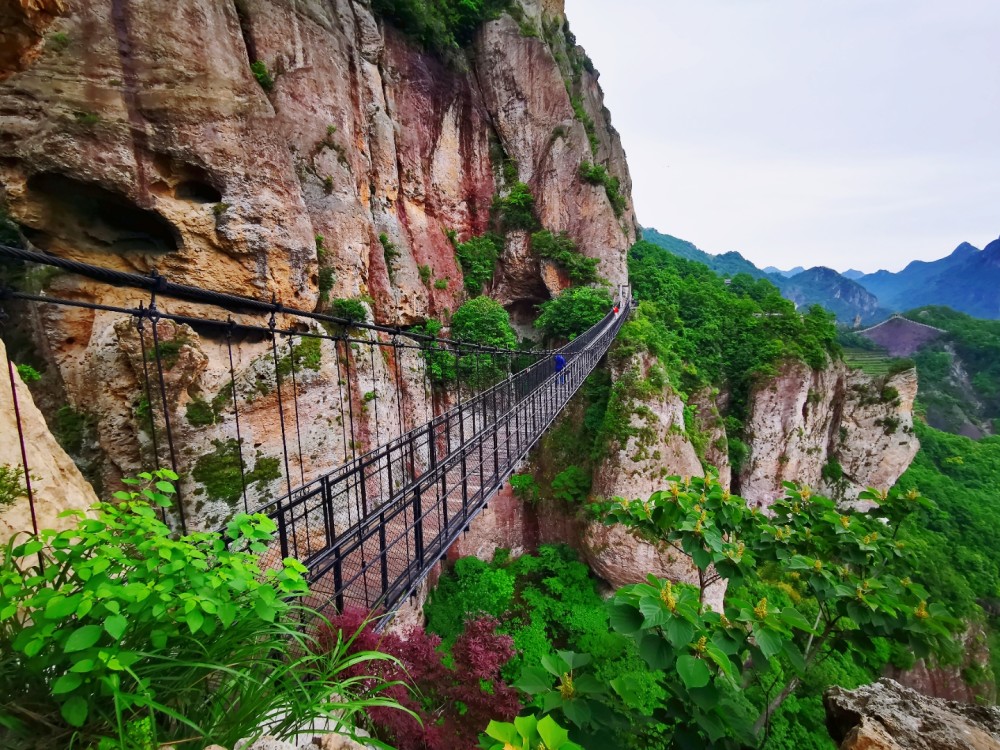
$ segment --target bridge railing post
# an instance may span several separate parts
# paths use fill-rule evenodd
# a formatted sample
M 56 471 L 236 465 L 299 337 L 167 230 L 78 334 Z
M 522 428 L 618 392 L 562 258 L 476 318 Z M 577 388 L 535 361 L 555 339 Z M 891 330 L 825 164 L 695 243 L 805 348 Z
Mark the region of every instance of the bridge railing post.
M 423 516 L 421 490 L 421 486 L 418 482 L 415 487 L 413 502 L 414 524 L 414 548 L 415 556 L 419 564 L 419 569 L 422 570 L 424 566 L 424 547 L 423 524 Z

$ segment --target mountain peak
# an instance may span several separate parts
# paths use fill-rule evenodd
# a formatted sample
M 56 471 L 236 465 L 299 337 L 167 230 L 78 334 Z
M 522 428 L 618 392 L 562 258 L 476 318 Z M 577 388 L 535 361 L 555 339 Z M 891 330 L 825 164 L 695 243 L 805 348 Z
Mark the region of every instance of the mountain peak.
M 963 242 L 947 257 L 956 258 L 961 258 L 980 252 L 980 249 L 967 242 Z

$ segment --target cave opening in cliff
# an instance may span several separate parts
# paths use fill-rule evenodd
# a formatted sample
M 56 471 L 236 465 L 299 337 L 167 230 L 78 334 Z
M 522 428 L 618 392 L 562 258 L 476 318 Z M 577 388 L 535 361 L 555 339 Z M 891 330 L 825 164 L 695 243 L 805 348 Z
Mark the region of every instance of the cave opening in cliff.
M 174 195 L 177 199 L 190 201 L 195 203 L 214 204 L 222 201 L 222 194 L 218 189 L 203 180 L 191 179 L 182 182 L 177 185 L 174 190 Z
M 58 173 L 38 173 L 28 180 L 28 199 L 40 208 L 41 222 L 24 230 L 32 242 L 45 249 L 58 242 L 86 249 L 94 249 L 117 253 L 132 252 L 176 252 L 179 248 L 179 235 L 171 223 L 155 211 L 139 207 L 127 198 L 97 185 L 77 180 Z
M 538 305 L 547 300 L 540 298 L 535 299 L 521 298 L 504 305 L 510 317 L 510 323 L 520 337 L 533 340 L 539 336 L 538 330 L 534 328 L 534 322 L 538 316 Z

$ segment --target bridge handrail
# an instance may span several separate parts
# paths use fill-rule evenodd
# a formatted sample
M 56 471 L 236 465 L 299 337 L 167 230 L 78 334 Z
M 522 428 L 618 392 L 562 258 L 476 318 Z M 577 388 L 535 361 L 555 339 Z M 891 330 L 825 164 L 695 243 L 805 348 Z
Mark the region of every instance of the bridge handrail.
M 502 379 L 467 400 L 462 401 L 428 421 L 356 457 L 327 473 L 311 480 L 287 494 L 260 504 L 253 512 L 264 513 L 273 517 L 282 510 L 289 510 L 308 501 L 317 487 L 325 483 L 333 483 L 376 463 L 395 449 L 412 443 L 415 437 L 442 425 L 449 425 L 453 418 L 462 416 L 465 411 L 474 410 L 501 392 L 513 390 L 517 397 L 511 403 L 511 410 L 543 387 L 547 380 L 541 381 L 529 390 L 523 390 L 518 394 L 518 384 L 523 383 L 543 369 L 554 367 L 550 357 L 539 360 L 517 373 Z M 592 344 L 594 338 L 616 319 L 616 314 L 612 311 L 581 335 L 554 351 L 558 353 L 566 352 L 575 357 Z M 618 299 L 622 319 L 627 316 L 628 300 Z M 472 438 L 482 434 L 480 430 L 468 437 Z M 379 510 L 392 503 L 388 502 L 380 505 Z M 554 371 L 547 378 L 556 377 Z M 411 484 L 420 481 L 418 476 Z M 396 494 L 405 492 L 405 487 Z M 375 510 L 370 515 L 377 515 Z

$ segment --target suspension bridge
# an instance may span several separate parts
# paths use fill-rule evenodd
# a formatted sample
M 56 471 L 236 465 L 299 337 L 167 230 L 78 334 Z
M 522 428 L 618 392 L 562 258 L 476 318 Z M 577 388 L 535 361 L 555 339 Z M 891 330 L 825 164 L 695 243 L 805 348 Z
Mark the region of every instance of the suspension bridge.
M 404 602 L 521 463 L 608 350 L 632 307 L 629 287 L 618 288 L 613 311 L 562 348 L 523 351 L 428 335 L 421 331 L 383 325 L 175 283 L 154 272 L 148 275 L 118 271 L 0 244 L 0 259 L 7 260 L 8 283 L 0 283 L 0 321 L 28 327 L 50 306 L 109 316 L 133 329 L 139 350 L 134 383 L 143 405 L 133 418 L 136 442 L 146 447 L 142 459 L 173 468 L 183 479 L 191 474 L 177 443 L 184 428 L 169 372 L 177 348 L 169 346 L 167 325 L 187 327 L 218 342 L 228 356 L 227 396 L 219 405 L 219 423 L 230 432 L 241 486 L 232 511 L 262 512 L 275 521 L 277 532 L 264 564 L 292 556 L 308 566 L 313 602 L 342 611 L 349 606 L 388 615 Z M 263 348 L 276 391 L 274 402 L 281 440 L 282 493 L 277 498 L 255 495 L 244 443 L 250 398 L 234 363 L 234 349 L 248 340 Z M 298 350 L 306 340 L 332 348 L 337 366 L 330 399 L 340 408 L 337 448 L 321 468 L 303 458 L 302 400 L 317 398 L 303 386 L 304 364 Z M 86 294 L 31 290 L 15 281 L 26 264 L 46 266 L 94 285 Z M 141 297 L 136 305 L 102 304 L 100 289 L 115 287 Z M 180 532 L 188 531 L 187 499 L 181 494 L 167 521 Z M 393 392 L 361 391 L 381 376 L 393 381 Z M 22 450 L 29 502 L 34 510 L 27 454 Z M 13 393 L 14 368 L 8 354 L 7 368 Z M 557 371 L 557 355 L 566 364 Z

